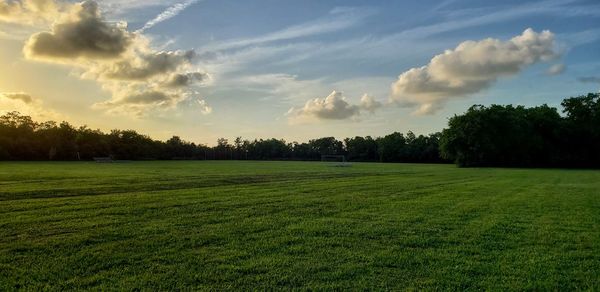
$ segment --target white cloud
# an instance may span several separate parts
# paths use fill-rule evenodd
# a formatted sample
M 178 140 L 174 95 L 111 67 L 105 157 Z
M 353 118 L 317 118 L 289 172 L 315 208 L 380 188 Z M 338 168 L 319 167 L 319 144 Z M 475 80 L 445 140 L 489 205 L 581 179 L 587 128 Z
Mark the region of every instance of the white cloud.
M 427 24 L 422 26 L 410 27 L 390 35 L 369 34 L 347 39 L 336 40 L 330 39 L 307 39 L 297 40 L 294 34 L 282 33 L 295 30 L 288 27 L 268 34 L 251 38 L 225 41 L 207 45 L 199 48 L 200 55 L 218 56 L 209 62 L 212 67 L 210 72 L 216 76 L 223 72 L 235 72 L 254 74 L 255 64 L 262 66 L 276 66 L 279 72 L 283 66 L 294 67 L 325 59 L 329 61 L 369 62 L 370 65 L 385 59 L 391 62 L 404 62 L 408 59 L 421 57 L 425 54 L 433 54 L 447 47 L 447 37 L 439 38 L 431 37 L 442 33 L 519 19 L 525 19 L 538 15 L 546 15 L 554 17 L 579 17 L 583 10 L 592 13 L 589 9 L 590 5 L 576 5 L 573 0 L 549 0 L 540 2 L 515 5 L 500 5 L 496 4 L 481 8 L 460 10 L 459 16 L 448 14 L 457 11 L 444 8 L 443 11 L 433 11 L 439 15 L 440 22 Z M 312 23 L 324 22 L 324 28 L 337 21 L 336 12 L 345 15 L 358 9 L 336 8 L 326 17 L 302 24 L 297 26 L 310 28 Z M 356 21 L 352 25 L 360 25 L 364 17 L 369 15 L 369 13 L 361 12 L 356 17 L 345 17 Z M 580 39 L 591 40 L 587 35 L 581 35 Z M 400 45 L 403 49 L 402 54 L 397 53 Z M 272 38 L 280 34 L 285 38 Z M 318 29 L 310 33 L 319 34 Z M 599 10 L 593 7 L 593 11 Z
M 365 110 L 373 113 L 377 108 L 381 107 L 381 103 L 377 102 L 374 98 L 366 94 L 361 99 L 360 103 L 357 105 L 350 104 L 341 91 L 334 91 L 325 98 L 315 98 L 306 102 L 302 108 L 296 108 L 292 107 L 286 114 L 291 123 L 297 123 L 308 122 L 316 120 L 342 120 L 355 118 L 359 116 L 361 111 Z
M 559 75 L 565 72 L 566 70 L 566 65 L 561 63 L 562 64 L 555 64 L 549 67 L 546 72 L 547 75 Z
M 342 93 L 343 92 L 333 91 L 330 95 L 324 98 L 317 98 L 307 101 L 303 108 L 300 110 L 300 114 L 314 116 L 321 119 L 344 119 L 352 117 L 359 113 L 359 107 L 348 103 Z
M 100 0 L 99 2 L 107 9 L 109 13 L 119 13 L 128 12 L 132 10 L 137 10 L 149 7 L 168 7 L 176 4 L 179 2 L 176 0 Z
M 201 0 L 189 0 L 179 3 L 174 4 L 174 5 L 169 7 L 164 11 L 151 20 L 146 23 L 143 27 L 135 32 L 141 33 L 146 30 L 154 26 L 159 23 L 167 20 L 176 16 L 184 10 L 190 6 L 200 1 Z
M 378 101 L 373 97 L 367 94 L 364 94 L 361 98 L 359 106 L 359 108 L 369 112 L 373 113 L 382 106 L 382 103 Z
M 201 99 L 197 99 L 196 102 L 200 108 L 200 112 L 205 115 L 212 113 L 212 107 L 208 105 L 206 101 Z
M 554 36 L 549 30 L 539 33 L 527 28 L 522 34 L 507 41 L 489 38 L 479 41 L 466 41 L 458 45 L 455 49 L 446 51 L 442 54 L 436 56 L 425 66 L 410 69 L 401 74 L 396 82 L 392 83 L 391 101 L 407 107 L 417 107 L 416 114 L 431 114 L 442 108 L 448 100 L 476 93 L 488 88 L 499 78 L 514 75 L 520 72 L 524 67 L 540 61 L 547 61 L 555 58 L 557 54 L 554 49 Z

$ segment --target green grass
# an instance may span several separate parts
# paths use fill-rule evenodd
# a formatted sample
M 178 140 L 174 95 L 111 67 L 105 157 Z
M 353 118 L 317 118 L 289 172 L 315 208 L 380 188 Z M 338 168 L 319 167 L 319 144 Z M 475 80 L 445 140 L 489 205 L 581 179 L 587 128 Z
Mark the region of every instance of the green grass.
M 152 289 L 244 289 L 289 288 L 312 289 L 489 289 L 493 290 L 524 289 L 545 290 L 600 289 L 600 171 L 589 170 L 463 169 L 448 165 L 382 164 L 357 163 L 347 168 L 331 167 L 321 163 L 297 162 L 140 162 L 109 164 L 83 163 L 6 163 L 0 163 L 0 290 L 77 289 L 111 290 Z

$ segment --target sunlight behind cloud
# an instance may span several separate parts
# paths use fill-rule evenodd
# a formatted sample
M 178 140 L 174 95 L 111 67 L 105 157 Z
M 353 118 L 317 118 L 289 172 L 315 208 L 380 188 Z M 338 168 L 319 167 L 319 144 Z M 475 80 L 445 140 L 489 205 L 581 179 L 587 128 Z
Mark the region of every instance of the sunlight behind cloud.
M 191 88 L 208 80 L 208 75 L 200 70 L 192 63 L 196 55 L 193 50 L 183 51 L 158 51 L 152 48 L 150 41 L 143 34 L 127 32 L 127 25 L 123 22 L 110 23 L 102 17 L 98 4 L 92 0 L 63 6 L 68 7 L 64 13 L 58 15 L 50 30 L 33 34 L 27 41 L 23 49 L 26 59 L 65 65 L 83 71 L 82 78 L 94 80 L 100 83 L 104 89 L 112 93 L 111 100 L 95 104 L 95 108 L 105 109 L 112 113 L 133 114 L 137 116 L 144 116 L 148 110 L 171 109 L 184 100 L 191 98 L 199 98 Z M 28 12 L 35 13 L 38 11 L 29 8 Z

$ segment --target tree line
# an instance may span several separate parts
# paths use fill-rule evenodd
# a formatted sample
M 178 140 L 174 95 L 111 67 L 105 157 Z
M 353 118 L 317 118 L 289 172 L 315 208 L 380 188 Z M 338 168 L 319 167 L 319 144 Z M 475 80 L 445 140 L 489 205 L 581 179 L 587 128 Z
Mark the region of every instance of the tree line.
M 454 162 L 460 166 L 566 167 L 600 167 L 600 93 L 591 93 L 586 95 L 564 99 L 562 103 L 562 116 L 556 108 L 545 105 L 530 108 L 510 105 L 472 106 L 463 114 L 450 118 L 446 129 L 441 132 L 428 135 L 416 135 L 410 131 L 406 134 L 395 132 L 382 137 L 360 136 L 338 140 L 333 137 L 325 137 L 303 142 L 287 142 L 281 139 L 261 139 L 249 140 L 238 137 L 231 141 L 220 137 L 214 147 L 192 143 L 175 136 L 165 141 L 156 140 L 132 130 L 113 130 L 107 133 L 84 126 L 77 128 L 66 122 L 36 122 L 30 117 L 12 111 L 0 117 L 0 160 L 90 160 L 95 157 L 110 157 L 121 160 L 166 160 L 189 159 L 212 160 L 320 160 L 323 155 L 345 155 L 349 161 L 365 161 L 431 163 Z
M 440 142 L 441 156 L 462 166 L 503 166 L 526 167 L 600 167 L 600 93 L 590 93 L 582 96 L 567 98 L 562 101 L 563 115 L 555 108 L 544 105 L 528 108 L 521 106 L 503 105 L 492 105 L 488 107 L 480 105 L 471 106 L 464 115 L 456 115 L 449 120 L 448 127 L 442 131 Z
M 132 130 L 113 130 L 107 133 L 84 126 L 77 128 L 66 122 L 36 122 L 31 117 L 15 112 L 10 112 L 0 117 L 0 160 L 90 160 L 96 157 L 108 157 L 119 160 L 181 160 L 186 159 L 211 160 L 321 160 L 322 155 L 344 155 L 350 161 L 411 162 L 424 162 L 435 163 L 444 162 L 439 153 L 439 145 L 440 133 L 418 136 L 411 132 L 404 134 L 396 132 L 383 137 L 373 138 L 369 136 L 349 138 L 340 141 L 333 137 L 325 137 L 311 140 L 307 142 L 287 142 L 281 139 L 261 139 L 249 140 L 238 137 L 231 142 L 224 138 L 218 139 L 216 145 L 211 147 L 186 141 L 176 135 L 165 141 L 156 140 Z

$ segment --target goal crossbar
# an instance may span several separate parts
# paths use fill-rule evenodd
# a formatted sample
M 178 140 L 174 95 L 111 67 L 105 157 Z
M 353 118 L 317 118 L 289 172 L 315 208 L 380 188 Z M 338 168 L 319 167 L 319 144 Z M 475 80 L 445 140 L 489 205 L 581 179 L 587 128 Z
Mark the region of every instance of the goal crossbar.
M 343 155 L 322 155 L 321 157 L 321 161 L 330 161 L 334 159 L 335 159 L 339 162 L 346 162 L 346 157 Z
M 345 167 L 350 165 L 347 161 L 345 155 L 322 155 L 321 157 L 321 161 L 324 162 L 334 162 L 336 163 L 335 166 Z

